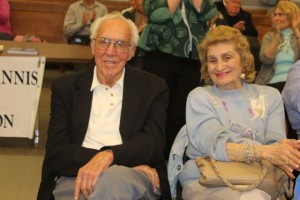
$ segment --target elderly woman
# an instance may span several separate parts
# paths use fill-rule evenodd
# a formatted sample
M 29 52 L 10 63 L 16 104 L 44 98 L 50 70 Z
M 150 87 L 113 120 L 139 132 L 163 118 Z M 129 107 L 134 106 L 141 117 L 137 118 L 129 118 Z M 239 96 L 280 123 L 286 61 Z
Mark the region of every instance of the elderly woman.
M 200 185 L 198 181 L 200 176 L 199 169 L 195 163 L 195 159 L 200 156 L 213 158 L 219 161 L 238 161 L 250 163 L 263 159 L 266 159 L 286 172 L 289 177 L 294 178 L 292 171 L 299 168 L 300 162 L 300 154 L 298 150 L 300 146 L 297 140 L 291 140 L 285 139 L 285 130 L 283 102 L 279 91 L 271 87 L 250 84 L 255 77 L 255 73 L 253 61 L 253 57 L 250 52 L 249 45 L 246 38 L 237 30 L 227 26 L 218 26 L 210 30 L 202 42 L 199 46 L 199 56 L 202 68 L 201 75 L 208 87 L 199 87 L 190 92 L 187 100 L 186 119 L 187 134 L 189 139 L 186 151 L 186 155 L 189 159 L 184 165 L 182 172 L 179 175 L 179 179 L 183 188 L 182 195 L 183 199 L 191 200 L 206 199 L 229 199 L 234 200 L 239 199 L 271 199 L 270 195 L 263 191 L 256 188 L 246 192 L 238 192 L 227 187 L 207 188 Z

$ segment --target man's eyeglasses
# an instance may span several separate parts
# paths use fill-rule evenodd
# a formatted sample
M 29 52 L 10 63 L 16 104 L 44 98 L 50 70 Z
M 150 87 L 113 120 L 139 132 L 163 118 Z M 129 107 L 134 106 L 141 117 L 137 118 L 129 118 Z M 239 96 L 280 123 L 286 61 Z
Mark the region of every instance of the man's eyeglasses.
M 119 53 L 124 53 L 128 51 L 128 47 L 132 46 L 128 43 L 128 42 L 120 40 L 115 40 L 103 37 L 101 37 L 94 39 L 95 41 L 95 45 L 97 49 L 103 50 L 107 49 L 110 44 L 112 43 L 114 46 L 115 50 Z

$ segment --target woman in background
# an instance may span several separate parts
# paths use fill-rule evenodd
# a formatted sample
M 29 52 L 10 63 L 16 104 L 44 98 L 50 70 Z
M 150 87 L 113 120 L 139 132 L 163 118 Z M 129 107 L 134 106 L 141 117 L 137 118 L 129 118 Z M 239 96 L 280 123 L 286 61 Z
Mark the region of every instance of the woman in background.
M 131 5 L 132 6 L 122 11 L 122 15 L 126 18 L 127 18 L 133 21 L 137 27 L 138 29 L 139 34 L 141 34 L 147 23 L 147 17 L 144 12 L 143 4 L 143 0 L 132 0 L 130 1 Z M 138 47 L 137 46 L 135 53 L 135 54 L 128 62 L 128 64 L 139 69 L 141 69 L 143 68 L 142 61 L 143 51 Z
M 191 90 L 200 85 L 200 64 L 198 58 L 197 46 L 209 29 L 209 22 L 214 18 L 217 13 L 216 7 L 212 0 L 143 0 L 144 10 L 148 20 L 147 24 L 140 37 L 138 47 L 144 51 L 144 55 L 142 58 L 144 70 L 157 75 L 165 80 L 169 88 L 169 104 L 167 112 L 167 121 L 165 149 L 164 151 L 166 160 L 169 156 L 170 150 L 177 133 L 185 123 L 185 108 L 187 95 Z
M 143 0 L 131 0 L 130 3 L 131 3 L 131 7 L 126 9 L 122 11 L 123 16 L 127 18 L 132 20 L 136 25 L 138 28 L 139 35 L 141 33 L 145 26 L 147 22 L 147 17 L 144 12 L 143 4 Z
M 262 65 L 259 73 L 256 79 L 255 83 L 262 85 L 268 85 L 277 89 L 281 92 L 287 79 L 288 71 L 292 66 L 300 57 L 300 29 L 300 11 L 297 5 L 290 1 L 280 1 L 275 7 L 272 14 L 272 21 L 273 27 L 272 31 L 265 34 L 262 41 L 260 52 L 260 58 Z M 295 132 L 292 128 L 288 120 L 287 119 L 288 137 L 291 138 L 296 138 Z
M 288 1 L 280 1 L 274 9 L 272 14 L 273 30 L 265 35 L 262 42 L 260 53 L 260 58 L 263 65 L 256 79 L 256 84 L 269 85 L 276 88 L 281 92 L 286 81 L 287 77 L 288 71 L 293 64 L 300 58 L 299 48 L 300 42 L 300 11 L 298 7 L 295 3 Z
M 0 40 L 13 40 L 13 38 L 11 30 L 10 17 L 10 6 L 8 2 L 8 0 L 0 0 Z

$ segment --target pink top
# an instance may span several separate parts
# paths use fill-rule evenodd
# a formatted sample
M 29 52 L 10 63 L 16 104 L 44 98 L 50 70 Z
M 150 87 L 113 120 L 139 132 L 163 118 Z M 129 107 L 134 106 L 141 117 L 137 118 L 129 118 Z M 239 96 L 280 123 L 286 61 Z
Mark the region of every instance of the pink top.
M 10 18 L 10 6 L 8 2 L 8 0 L 0 0 L 0 32 L 2 32 L 6 33 L 10 35 L 12 35 L 11 29 Z

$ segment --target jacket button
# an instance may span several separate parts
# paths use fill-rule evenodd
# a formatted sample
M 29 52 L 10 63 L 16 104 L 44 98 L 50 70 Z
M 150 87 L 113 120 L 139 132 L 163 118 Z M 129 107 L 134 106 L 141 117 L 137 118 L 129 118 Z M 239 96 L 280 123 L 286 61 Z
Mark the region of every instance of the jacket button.
M 178 165 L 177 168 L 178 171 L 181 170 L 181 165 Z

